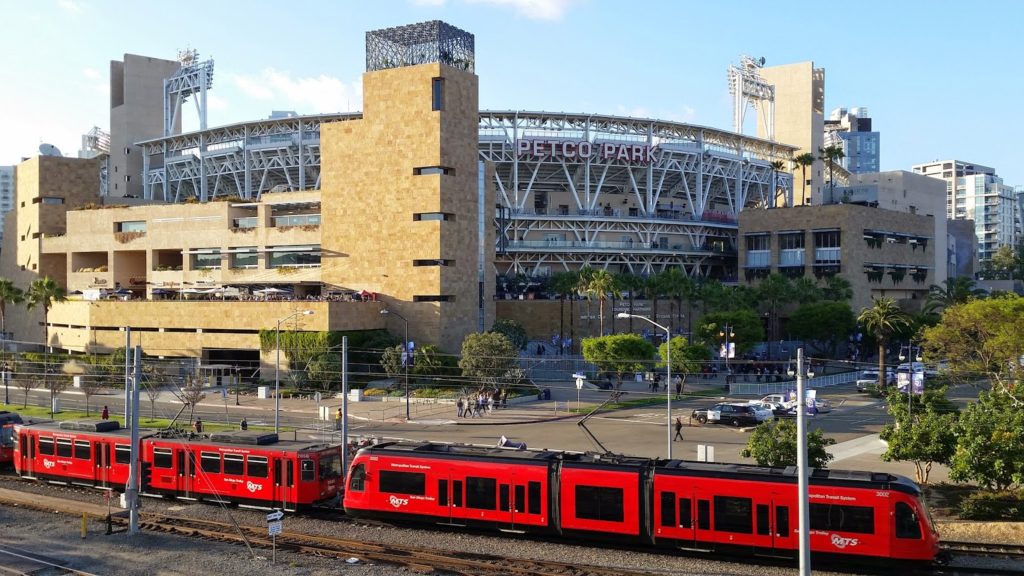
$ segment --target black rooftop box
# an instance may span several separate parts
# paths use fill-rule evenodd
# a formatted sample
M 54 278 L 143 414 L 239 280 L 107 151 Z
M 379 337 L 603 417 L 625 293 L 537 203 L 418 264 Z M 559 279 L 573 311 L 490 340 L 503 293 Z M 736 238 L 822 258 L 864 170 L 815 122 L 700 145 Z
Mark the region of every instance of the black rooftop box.
M 211 441 L 233 444 L 258 445 L 265 445 L 274 444 L 279 441 L 278 434 L 273 432 L 247 431 L 227 431 L 223 432 L 215 432 L 210 435 Z
M 68 430 L 94 432 L 103 432 L 116 431 L 120 429 L 120 422 L 113 420 L 71 420 L 59 422 L 59 428 L 63 430 Z

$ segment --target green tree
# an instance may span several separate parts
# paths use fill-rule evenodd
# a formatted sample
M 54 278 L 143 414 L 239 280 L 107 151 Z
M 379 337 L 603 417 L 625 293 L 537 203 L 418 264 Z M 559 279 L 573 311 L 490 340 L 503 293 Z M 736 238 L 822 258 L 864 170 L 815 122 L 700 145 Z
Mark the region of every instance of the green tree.
M 747 446 L 740 452 L 743 458 L 754 458 L 758 465 L 776 467 L 797 466 L 797 427 L 794 421 L 781 419 L 770 423 L 761 424 L 755 428 L 748 439 Z M 826 447 L 836 444 L 836 439 L 824 437 L 821 429 L 812 429 L 807 434 L 808 466 L 812 468 L 825 468 L 834 457 L 826 451 Z
M 628 312 L 630 315 L 634 314 L 634 302 L 637 292 L 643 289 L 644 282 L 644 278 L 629 272 L 621 272 L 616 276 L 617 286 L 617 290 L 619 294 L 628 294 Z M 628 320 L 628 331 L 633 332 L 633 319 L 631 316 Z
M 705 315 L 709 313 L 720 312 L 731 310 L 731 306 L 734 299 L 734 294 L 731 288 L 714 279 L 704 280 L 700 285 L 700 298 L 703 304 L 703 311 Z
M 864 326 L 866 331 L 872 335 L 878 344 L 879 364 L 879 378 L 878 389 L 883 390 L 886 384 L 886 349 L 890 338 L 904 328 L 909 325 L 909 316 L 898 305 L 894 299 L 886 297 L 873 298 L 873 306 L 869 308 L 863 308 L 858 317 L 858 322 Z
M 806 190 L 807 183 L 806 172 L 807 167 L 812 166 L 815 161 L 814 154 L 807 152 L 794 157 L 794 163 L 801 168 L 801 173 L 802 177 L 801 182 L 801 189 L 804 193 L 801 203 L 803 205 L 807 205 Z
M 591 307 L 592 301 L 588 294 L 590 283 L 595 271 L 590 265 L 584 265 L 578 271 L 577 283 L 575 290 L 575 295 L 586 297 L 587 301 L 587 336 L 593 336 L 592 325 L 592 318 Z
M 791 302 L 808 303 L 812 303 L 820 301 L 823 297 L 823 291 L 812 279 L 805 277 L 801 277 L 792 281 L 792 291 Z
M 452 355 L 443 353 L 441 349 L 435 345 L 423 345 L 414 350 L 414 361 L 412 372 L 421 378 L 426 379 L 444 378 L 458 375 L 458 365 L 457 358 Z
M 698 344 L 692 344 L 685 338 L 681 336 L 676 336 L 668 343 L 662 343 L 658 348 L 658 353 L 661 360 L 657 367 L 667 367 L 668 348 L 671 344 L 671 370 L 673 377 L 679 376 L 685 389 L 686 378 L 692 373 L 700 373 L 702 368 L 711 358 L 710 352 L 706 346 Z M 673 385 L 670 381 L 667 385 Z
M 495 332 L 486 332 L 470 334 L 462 341 L 461 355 L 458 365 L 464 377 L 478 380 L 493 388 L 498 388 L 502 378 L 518 364 L 518 352 L 514 345 L 502 334 Z
M 923 345 L 926 357 L 937 360 L 947 360 L 952 374 L 956 377 L 974 378 L 981 376 L 988 377 L 996 391 L 1020 398 L 1019 389 L 1023 371 L 1021 360 L 1024 353 L 1024 298 L 1013 295 L 974 300 L 946 308 L 940 323 L 923 331 Z
M 589 300 L 596 298 L 599 302 L 599 326 L 600 334 L 604 336 L 604 322 L 605 318 L 604 305 L 608 295 L 617 291 L 617 284 L 613 275 L 605 269 L 590 270 L 585 282 L 581 286 L 583 292 Z
M 834 203 L 834 169 L 837 163 L 846 157 L 842 146 L 838 145 L 830 145 L 824 148 L 819 148 L 819 159 L 827 163 L 828 168 L 830 196 L 829 201 Z
M 0 371 L 7 370 L 7 347 L 6 314 L 8 304 L 21 304 L 24 300 L 24 293 L 20 288 L 16 287 L 11 279 L 4 278 L 0 278 L 0 347 Z M 7 380 L 4 381 L 5 399 L 5 403 L 10 404 Z M 4 377 L 1 373 L 0 377 Z
M 681 322 L 682 301 L 687 297 L 688 292 L 691 288 L 692 282 L 682 271 L 680 267 L 669 267 L 661 275 L 661 282 L 664 288 L 664 294 L 673 299 L 673 306 L 675 309 L 675 314 L 670 314 L 670 321 L 667 325 L 672 332 L 672 317 L 675 316 L 676 320 L 675 325 L 678 327 Z
M 768 329 L 769 351 L 771 342 L 779 340 L 778 321 L 778 312 L 780 306 L 793 301 L 795 294 L 792 282 L 786 277 L 777 273 L 772 273 L 757 285 L 756 290 L 760 301 L 767 307 L 769 315 Z
M 1003 490 L 1024 484 L 1024 410 L 1007 394 L 982 391 L 977 402 L 968 405 L 961 413 L 957 430 L 958 441 L 950 463 L 950 478 L 956 482 L 974 481 L 989 489 Z
M 635 334 L 618 334 L 593 338 L 583 339 L 583 356 L 586 361 L 592 363 L 601 371 L 616 374 L 616 389 L 621 388 L 623 376 L 628 373 L 633 373 L 644 370 L 655 356 L 655 347 L 645 339 Z
M 26 305 L 29 310 L 39 307 L 42 309 L 45 344 L 47 353 L 44 360 L 43 384 L 50 392 L 50 406 L 53 407 L 53 399 L 66 387 L 66 383 L 61 379 L 51 382 L 49 376 L 49 353 L 53 351 L 50 343 L 48 331 L 48 315 L 53 303 L 65 301 L 66 297 L 63 289 L 50 277 L 37 278 L 32 282 L 26 295 Z
M 340 355 L 336 353 L 326 352 L 314 356 L 306 362 L 305 371 L 306 381 L 320 390 L 325 391 L 329 391 L 333 388 L 335 383 L 340 383 L 341 379 L 342 365 Z
M 809 341 L 816 354 L 827 354 L 830 358 L 835 358 L 839 343 L 846 340 L 856 327 L 856 323 L 852 310 L 847 302 L 825 300 L 803 305 L 796 309 L 790 317 L 788 325 L 788 332 L 798 339 Z
M 1015 271 L 1019 266 L 1018 255 L 1014 248 L 1008 245 L 1004 245 L 999 247 L 992 256 L 990 261 L 993 269 L 998 272 L 998 277 L 1013 280 Z
M 719 333 L 726 325 L 730 326 L 735 336 L 734 342 L 737 356 L 748 350 L 757 343 L 764 340 L 764 330 L 760 319 L 756 312 L 749 310 L 738 310 L 740 311 L 717 312 L 705 315 L 702 319 L 702 324 L 698 329 L 698 335 L 704 343 L 712 345 L 717 349 L 722 342 Z
M 923 398 L 913 395 L 908 399 L 906 395 L 892 389 L 889 394 L 888 410 L 895 423 L 885 425 L 879 437 L 887 443 L 887 449 L 882 455 L 883 461 L 911 461 L 915 466 L 916 481 L 921 484 L 927 484 L 934 463 L 949 464 L 957 445 L 956 430 L 958 416 L 954 407 L 946 398 L 946 387 L 927 389 Z M 915 405 L 911 411 L 907 402 L 911 402 Z
M 658 308 L 659 300 L 667 294 L 667 285 L 665 279 L 664 272 L 653 274 L 647 277 L 644 288 L 646 296 L 652 301 L 652 314 L 651 319 L 660 323 L 658 312 Z
M 495 332 L 502 334 L 515 346 L 517 350 L 521 350 L 525 348 L 528 342 L 526 331 L 520 323 L 514 320 L 507 319 L 495 320 L 490 331 Z
M 960 276 L 946 279 L 942 282 L 943 286 L 931 285 L 926 299 L 925 310 L 936 314 L 953 305 L 965 303 L 971 300 L 984 297 L 985 291 L 977 287 L 974 280 L 968 277 Z
M 404 374 L 404 367 L 402 363 L 402 356 L 404 348 L 404 344 L 400 344 L 394 346 L 390 346 L 384 349 L 380 357 L 380 364 L 389 378 L 394 378 Z
M 821 287 L 822 299 L 834 301 L 847 301 L 852 299 L 853 295 L 852 286 L 848 280 L 839 276 L 828 276 L 825 281 L 824 286 Z

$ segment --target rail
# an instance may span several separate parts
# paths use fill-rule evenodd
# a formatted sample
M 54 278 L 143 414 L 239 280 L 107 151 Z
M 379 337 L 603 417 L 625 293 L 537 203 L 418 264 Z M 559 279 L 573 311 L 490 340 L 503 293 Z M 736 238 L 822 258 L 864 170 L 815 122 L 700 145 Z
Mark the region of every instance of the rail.
M 796 379 L 791 379 L 780 382 L 766 383 L 732 381 L 729 385 L 729 395 L 763 395 L 775 393 L 785 393 L 796 388 Z M 816 377 L 807 381 L 808 388 L 814 389 L 852 383 L 857 380 L 858 371 L 850 371 Z

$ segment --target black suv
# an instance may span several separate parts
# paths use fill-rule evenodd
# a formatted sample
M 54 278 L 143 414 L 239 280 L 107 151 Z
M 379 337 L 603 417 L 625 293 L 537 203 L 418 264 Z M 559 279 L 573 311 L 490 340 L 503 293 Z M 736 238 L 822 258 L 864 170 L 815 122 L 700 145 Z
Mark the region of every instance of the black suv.
M 696 420 L 702 424 L 707 422 L 729 424 L 736 427 L 743 425 L 757 425 L 759 422 L 754 406 L 724 403 L 721 403 L 707 409 L 699 409 L 692 412 L 691 418 Z

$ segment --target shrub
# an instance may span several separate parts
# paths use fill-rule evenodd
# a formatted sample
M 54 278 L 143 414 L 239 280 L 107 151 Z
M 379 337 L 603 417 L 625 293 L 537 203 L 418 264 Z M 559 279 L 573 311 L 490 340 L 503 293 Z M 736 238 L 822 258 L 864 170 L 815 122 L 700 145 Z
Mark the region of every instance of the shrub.
M 980 491 L 966 497 L 961 503 L 959 518 L 967 520 L 1024 521 L 1024 491 Z

